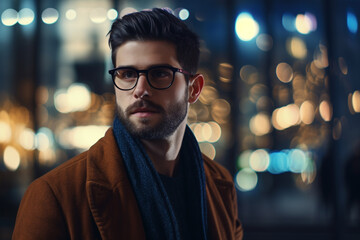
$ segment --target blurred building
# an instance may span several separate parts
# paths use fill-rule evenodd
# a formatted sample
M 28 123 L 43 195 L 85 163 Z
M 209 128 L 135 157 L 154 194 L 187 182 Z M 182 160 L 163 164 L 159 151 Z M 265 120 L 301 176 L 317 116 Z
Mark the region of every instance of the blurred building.
M 245 229 L 245 239 L 360 239 L 360 29 L 360 1 L 354 0 L 221 0 L 194 1 L 184 0 L 137 1 L 103 0 L 50 0 L 1 0 L 0 6 L 0 239 L 10 239 L 18 205 L 24 192 L 31 181 L 91 146 L 111 126 L 115 106 L 112 82 L 107 70 L 112 68 L 107 33 L 113 20 L 131 12 L 154 7 L 169 7 L 201 37 L 201 55 L 199 72 L 205 74 L 206 84 L 199 100 L 190 110 L 189 124 L 200 143 L 201 150 L 211 158 L 228 168 L 233 175 L 238 192 L 239 214 Z

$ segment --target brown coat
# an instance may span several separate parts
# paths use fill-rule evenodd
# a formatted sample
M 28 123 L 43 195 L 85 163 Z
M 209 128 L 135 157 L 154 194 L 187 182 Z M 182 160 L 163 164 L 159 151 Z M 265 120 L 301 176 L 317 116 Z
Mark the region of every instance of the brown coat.
M 87 151 L 70 160 L 36 180 L 30 185 L 24 196 L 20 205 L 13 234 L 13 239 L 39 240 L 46 239 L 145 239 L 145 235 L 142 220 L 132 187 L 127 176 L 120 153 L 116 144 L 112 129 L 109 129 L 103 138 L 101 139 Z M 243 231 L 237 217 L 237 209 L 236 194 L 232 178 L 226 170 L 215 162 L 204 157 L 204 164 L 206 179 L 206 187 L 208 206 L 208 239 L 242 239 Z

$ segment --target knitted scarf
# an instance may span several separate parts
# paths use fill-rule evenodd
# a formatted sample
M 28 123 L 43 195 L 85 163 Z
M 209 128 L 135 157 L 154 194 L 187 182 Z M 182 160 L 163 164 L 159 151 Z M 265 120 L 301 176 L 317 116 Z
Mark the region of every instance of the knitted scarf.
M 125 128 L 116 116 L 114 122 L 113 131 L 120 151 L 122 155 L 125 167 L 134 191 L 141 214 L 145 232 L 146 239 L 153 240 L 181 240 L 178 223 L 173 210 L 168 196 L 160 178 L 151 161 L 147 155 L 139 139 L 133 138 Z M 180 153 L 181 159 L 186 170 L 185 177 L 189 190 L 192 194 L 190 202 L 192 209 L 196 210 L 192 216 L 198 224 L 200 231 L 198 239 L 207 239 L 207 218 L 205 180 L 202 155 L 195 137 L 187 125 Z

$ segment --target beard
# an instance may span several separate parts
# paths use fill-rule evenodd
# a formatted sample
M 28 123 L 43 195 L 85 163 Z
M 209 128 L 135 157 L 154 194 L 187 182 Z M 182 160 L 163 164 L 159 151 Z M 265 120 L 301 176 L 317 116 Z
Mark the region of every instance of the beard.
M 160 106 L 148 100 L 140 100 L 131 105 L 124 111 L 117 105 L 117 115 L 119 119 L 128 131 L 133 137 L 148 140 L 152 140 L 163 139 L 173 134 L 186 117 L 188 109 L 187 98 L 187 92 L 186 90 L 185 98 L 181 101 L 176 103 L 172 106 L 167 111 Z M 136 126 L 136 124 L 129 119 L 132 109 L 140 108 L 141 107 L 145 107 L 155 109 L 161 116 L 160 121 L 154 126 L 147 126 L 150 124 L 150 120 L 146 118 L 140 120 L 142 126 Z

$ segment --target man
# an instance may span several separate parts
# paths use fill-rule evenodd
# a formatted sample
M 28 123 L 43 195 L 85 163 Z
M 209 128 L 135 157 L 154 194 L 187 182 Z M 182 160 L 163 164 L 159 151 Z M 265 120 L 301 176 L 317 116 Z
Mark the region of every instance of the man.
M 189 104 L 196 102 L 201 92 L 204 82 L 203 76 L 196 73 L 199 56 L 199 44 L 197 36 L 187 28 L 184 23 L 166 10 L 155 9 L 127 15 L 114 22 L 110 31 L 109 43 L 111 47 L 114 69 L 109 71 L 113 78 L 117 108 L 117 114 L 113 125 L 102 138 L 87 151 L 79 155 L 33 182 L 25 194 L 20 206 L 12 239 L 185 239 L 242 239 L 242 229 L 237 216 L 236 194 L 231 176 L 225 169 L 201 154 L 193 134 L 186 124 Z

